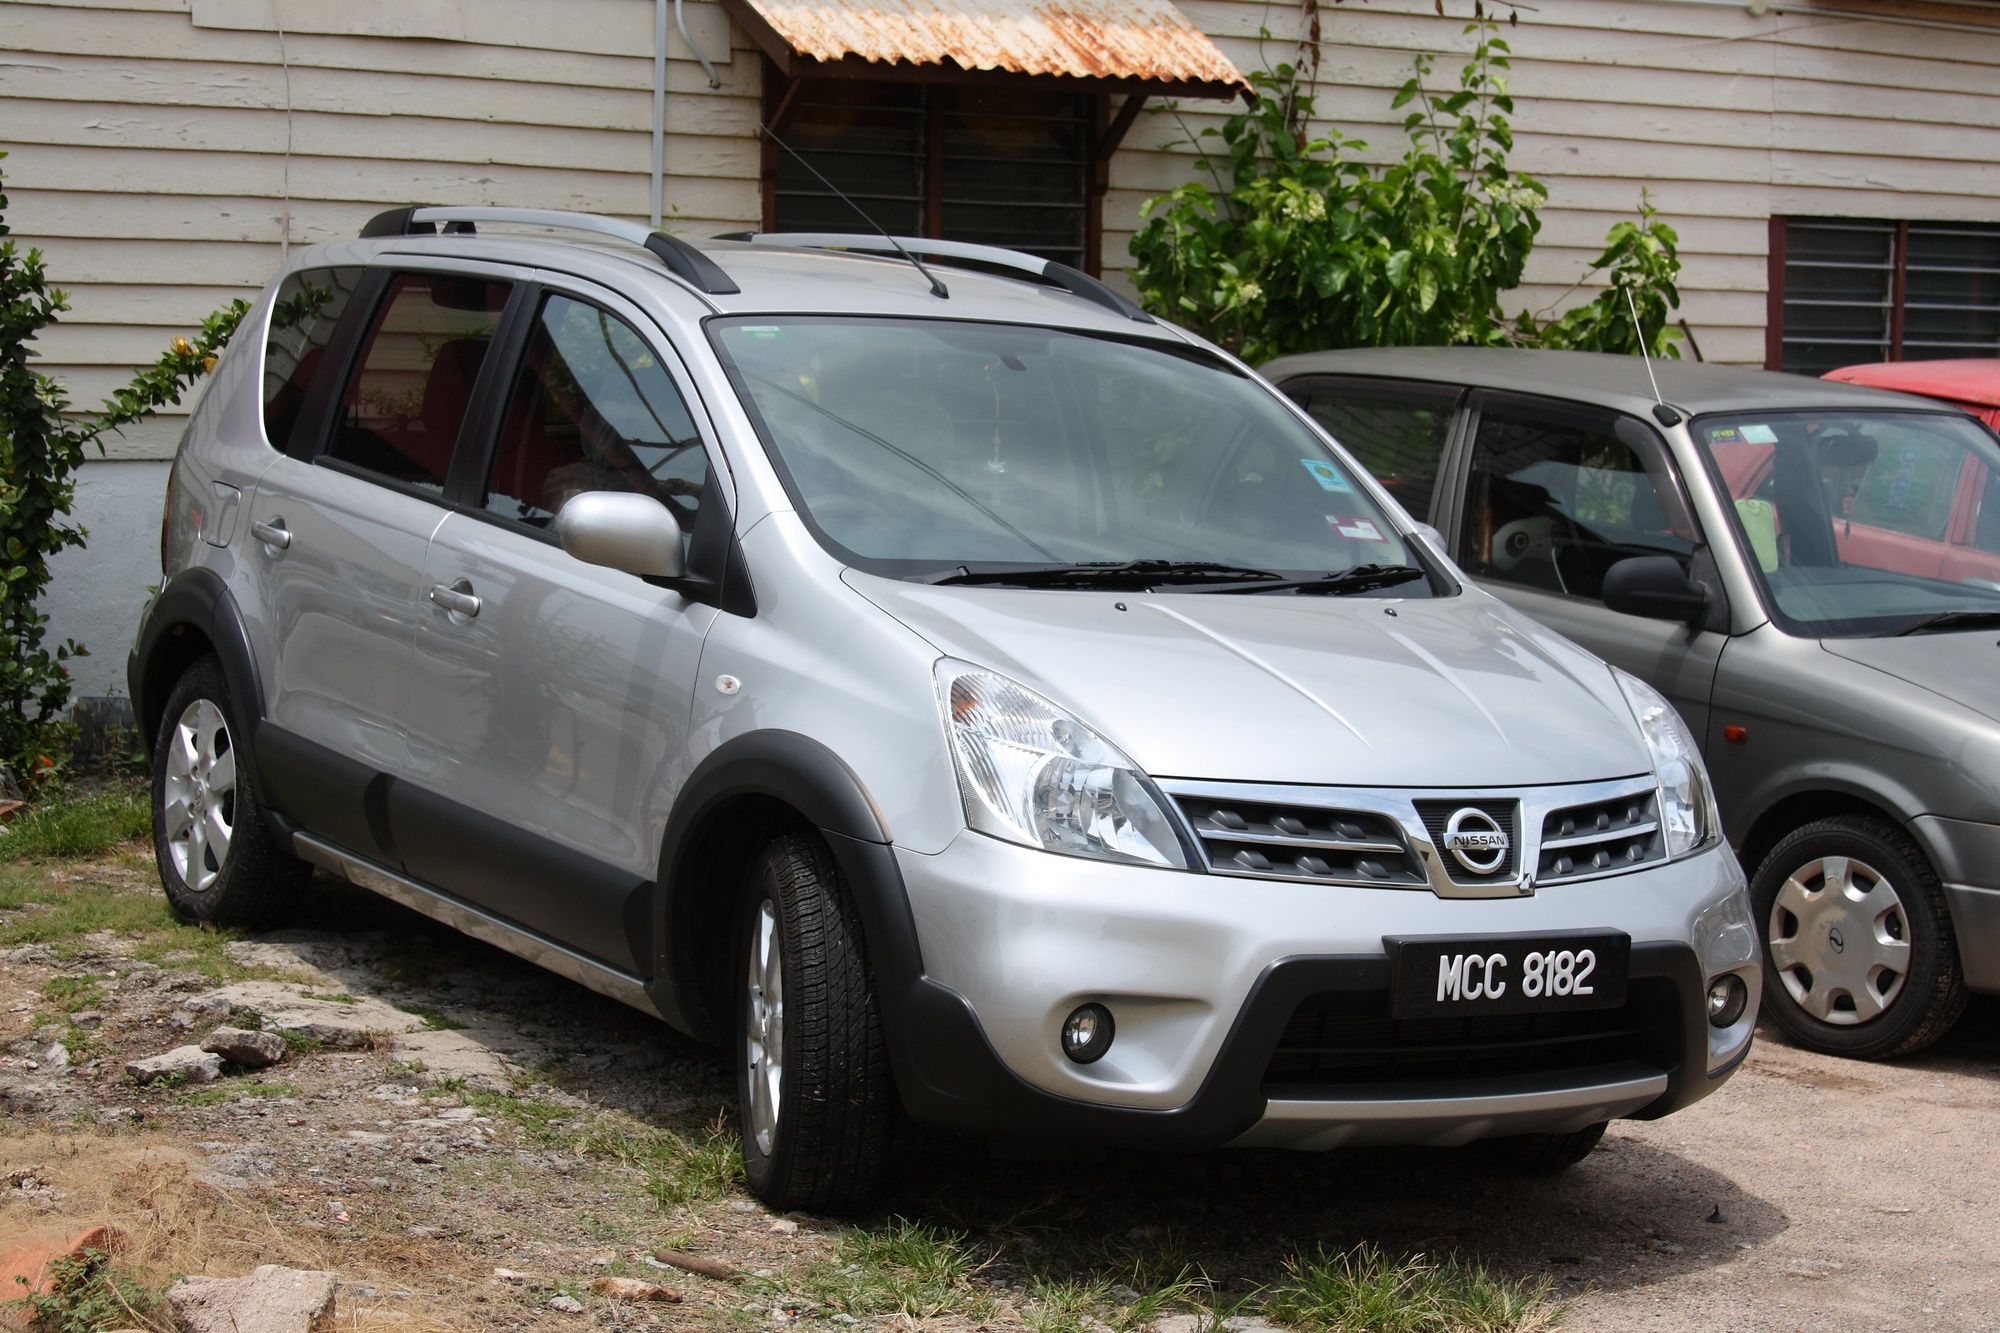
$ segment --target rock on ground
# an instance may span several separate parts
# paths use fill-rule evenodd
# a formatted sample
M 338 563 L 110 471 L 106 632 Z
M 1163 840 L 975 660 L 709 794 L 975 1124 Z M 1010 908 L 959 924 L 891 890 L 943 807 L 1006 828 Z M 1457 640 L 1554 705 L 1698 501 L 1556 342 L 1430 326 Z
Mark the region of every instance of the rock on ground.
M 503 1093 L 511 1090 L 514 1066 L 467 1032 L 455 1030 L 409 1032 L 395 1038 L 390 1057 L 398 1061 L 421 1063 L 428 1082 L 460 1078 L 467 1086 L 486 1091 Z
M 154 1056 L 128 1062 L 125 1066 L 126 1073 L 141 1085 L 178 1075 L 189 1082 L 213 1082 L 220 1075 L 221 1057 L 194 1045 L 185 1045 Z
M 201 1049 L 248 1068 L 263 1068 L 278 1063 L 285 1055 L 285 1042 L 278 1033 L 248 1030 L 226 1025 L 215 1029 L 201 1042 Z
M 200 1011 L 237 1013 L 251 1010 L 259 1015 L 264 1031 L 296 1035 L 335 1048 L 358 1048 L 370 1045 L 373 1035 L 408 1033 L 425 1027 L 425 1020 L 371 996 L 333 997 L 300 985 L 262 981 L 244 981 L 218 988 L 190 1001 L 188 1007 Z
M 178 1324 L 189 1333 L 331 1333 L 334 1328 L 335 1279 L 332 1273 L 264 1264 L 246 1277 L 227 1279 L 200 1277 L 184 1278 L 169 1291 L 168 1298 Z

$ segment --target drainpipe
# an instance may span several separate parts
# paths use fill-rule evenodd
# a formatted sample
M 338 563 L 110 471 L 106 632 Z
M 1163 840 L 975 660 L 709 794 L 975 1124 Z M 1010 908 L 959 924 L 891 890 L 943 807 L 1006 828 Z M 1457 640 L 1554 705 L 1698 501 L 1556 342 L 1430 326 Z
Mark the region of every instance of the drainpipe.
M 657 231 L 662 226 L 663 210 L 667 19 L 668 0 L 655 0 L 655 11 L 653 66 L 653 105 L 650 195 L 650 226 Z

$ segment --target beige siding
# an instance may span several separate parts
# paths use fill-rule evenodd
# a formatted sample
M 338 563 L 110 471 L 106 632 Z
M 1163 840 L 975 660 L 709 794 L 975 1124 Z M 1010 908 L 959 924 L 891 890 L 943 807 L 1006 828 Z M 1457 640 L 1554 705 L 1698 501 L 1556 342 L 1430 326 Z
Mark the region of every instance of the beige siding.
M 1780 213 L 2000 221 L 2000 15 L 1963 5 L 1874 4 L 1880 14 L 1945 24 L 1927 28 L 1779 6 L 1757 18 L 1742 5 L 1678 0 L 1542 0 L 1503 34 L 1513 47 L 1512 90 L 1517 102 L 1515 166 L 1538 177 L 1550 190 L 1543 231 L 1517 304 L 1537 309 L 1590 294 L 1571 292 L 1612 222 L 1632 214 L 1643 187 L 1682 236 L 1684 312 L 1710 359 L 1762 364 L 1769 216 Z M 1434 87 L 1453 79 L 1471 40 L 1461 34 L 1469 4 L 1447 0 L 1448 20 L 1437 17 L 1432 0 L 1370 0 L 1321 8 L 1326 39 L 1318 101 L 1329 122 L 1372 145 L 1361 157 L 1382 161 L 1405 141 L 1391 98 L 1419 49 L 1439 52 Z M 1114 166 L 1106 219 L 1106 261 L 1120 260 L 1143 200 L 1188 175 L 1187 150 L 1163 147 L 1183 135 L 1170 116 L 1143 117 Z M 1257 28 L 1295 32 L 1297 7 L 1230 0 L 1184 0 L 1184 7 L 1248 69 L 1291 57 L 1288 43 L 1256 41 Z M 1196 128 L 1216 121 L 1192 103 L 1183 119 Z
M 41 367 L 63 379 L 76 402 L 92 406 L 220 303 L 255 293 L 276 265 L 287 217 L 294 246 L 350 236 L 377 210 L 409 202 L 505 204 L 592 210 L 644 220 L 649 204 L 653 4 L 642 0 L 230 0 L 7 0 L 0 16 L 0 138 L 16 239 L 43 249 L 52 277 L 70 291 L 73 310 L 40 340 Z M 755 125 L 761 63 L 709 0 L 687 4 L 691 30 L 717 63 L 723 86 L 714 92 L 676 34 L 669 42 L 667 192 L 672 228 L 693 236 L 756 225 L 760 210 Z M 108 446 L 111 457 L 166 457 L 182 426 L 177 417 L 137 428 Z M 286 26 L 282 53 L 273 12 Z
M 642 0 L 63 0 L 0 4 L 0 130 L 17 237 L 42 248 L 75 309 L 43 342 L 44 364 L 90 404 L 224 299 L 253 292 L 275 265 L 287 218 L 293 245 L 351 235 L 375 210 L 409 201 L 510 203 L 643 216 L 648 205 L 652 4 Z M 1711 359 L 1762 361 L 1768 219 L 1773 213 L 1996 220 L 2000 202 L 2000 16 L 1962 5 L 1881 2 L 1878 12 L 1944 23 L 1928 28 L 1776 6 L 1768 15 L 1704 0 L 1543 0 L 1512 29 L 1518 165 L 1550 189 L 1540 245 L 1515 303 L 1541 311 L 1588 294 L 1575 288 L 1610 224 L 1631 214 L 1644 187 L 1683 237 L 1685 311 Z M 760 61 L 709 0 L 688 5 L 698 40 L 733 48 L 715 92 L 675 37 L 669 67 L 668 195 L 685 235 L 754 225 L 759 212 L 755 126 Z M 1352 0 L 1321 6 L 1326 39 L 1318 93 L 1322 113 L 1384 160 L 1403 140 L 1390 100 L 1417 50 L 1439 51 L 1438 80 L 1455 77 L 1469 0 L 1447 0 L 1444 20 L 1429 0 Z M 1113 165 L 1104 262 L 1120 266 L 1142 202 L 1197 170 L 1185 134 L 1217 123 L 1227 104 L 1184 102 L 1179 113 L 1142 116 Z M 1246 71 L 1293 57 L 1298 0 L 1182 0 L 1182 7 Z M 180 423 L 166 420 L 112 445 L 129 457 L 170 450 Z

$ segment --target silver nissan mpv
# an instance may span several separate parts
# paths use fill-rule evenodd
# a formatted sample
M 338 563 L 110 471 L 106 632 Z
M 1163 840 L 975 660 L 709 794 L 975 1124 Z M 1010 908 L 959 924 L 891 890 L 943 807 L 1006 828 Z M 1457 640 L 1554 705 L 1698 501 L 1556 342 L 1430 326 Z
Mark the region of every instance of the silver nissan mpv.
M 982 246 L 855 236 L 740 236 L 701 246 L 604 217 L 498 209 L 396 209 L 356 240 L 297 252 L 247 319 L 195 412 L 173 469 L 163 536 L 164 583 L 139 627 L 129 685 L 153 749 L 155 844 L 166 895 L 185 918 L 251 925 L 281 916 L 316 865 L 735 1050 L 748 1181 L 772 1206 L 841 1210 L 866 1197 L 899 1114 L 997 1139 L 1169 1149 L 1491 1141 L 1522 1167 L 1558 1169 L 1590 1152 L 1610 1118 L 1665 1116 L 1715 1090 L 1748 1052 L 1760 988 L 1756 934 L 1694 740 L 1666 700 L 1478 589 L 1313 420 L 1236 361 L 1061 264 Z

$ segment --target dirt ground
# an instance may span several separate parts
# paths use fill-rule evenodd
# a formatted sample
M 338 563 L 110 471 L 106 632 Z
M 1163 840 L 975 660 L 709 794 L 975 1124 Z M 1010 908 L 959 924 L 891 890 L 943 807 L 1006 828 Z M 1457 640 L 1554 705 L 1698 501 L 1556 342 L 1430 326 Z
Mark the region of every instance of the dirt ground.
M 767 1327 L 796 1320 L 831 1326 L 1104 1328 L 1052 1319 L 1034 1293 L 1069 1258 L 1153 1276 L 1199 1270 L 1224 1306 L 1283 1276 L 1287 1259 L 1367 1242 L 1392 1252 L 1458 1253 L 1515 1278 L 1547 1277 L 1570 1305 L 1559 1326 L 1573 1330 L 2000 1330 L 2000 1002 L 1979 1001 L 1943 1046 L 1895 1066 L 1839 1062 L 1787 1047 L 1768 1032 L 1727 1088 L 1662 1123 L 1617 1122 L 1592 1158 L 1555 1180 L 1494 1172 L 1471 1151 L 1409 1150 L 1014 1161 L 952 1136 L 906 1131 L 874 1222 L 895 1216 L 964 1235 L 977 1300 L 880 1302 L 858 1318 L 842 1312 L 841 1283 L 862 1281 L 842 1223 L 770 1215 L 741 1191 L 721 1122 L 731 1097 L 725 1058 L 607 1000 L 322 876 L 300 926 L 247 941 L 150 924 L 151 866 L 137 848 L 88 862 L 40 867 L 51 902 L 0 912 L 0 931 L 15 939 L 44 912 L 105 927 L 0 952 L 0 1236 L 110 1219 L 134 1237 L 130 1262 L 154 1273 L 239 1274 L 265 1261 L 329 1268 L 340 1274 L 342 1327 L 410 1329 Z M 347 1050 L 303 1040 L 273 1069 L 170 1087 L 135 1087 L 123 1063 L 198 1039 L 226 1013 L 207 999 L 221 983 L 270 982 L 322 1003 L 386 1001 L 417 1031 Z M 679 1292 L 680 1303 L 619 1304 L 589 1291 L 603 1275 L 639 1276 Z M 647 1253 L 661 1244 L 728 1262 L 742 1277 L 729 1283 L 657 1267 Z M 55 901 L 82 884 L 94 895 L 89 914 Z

